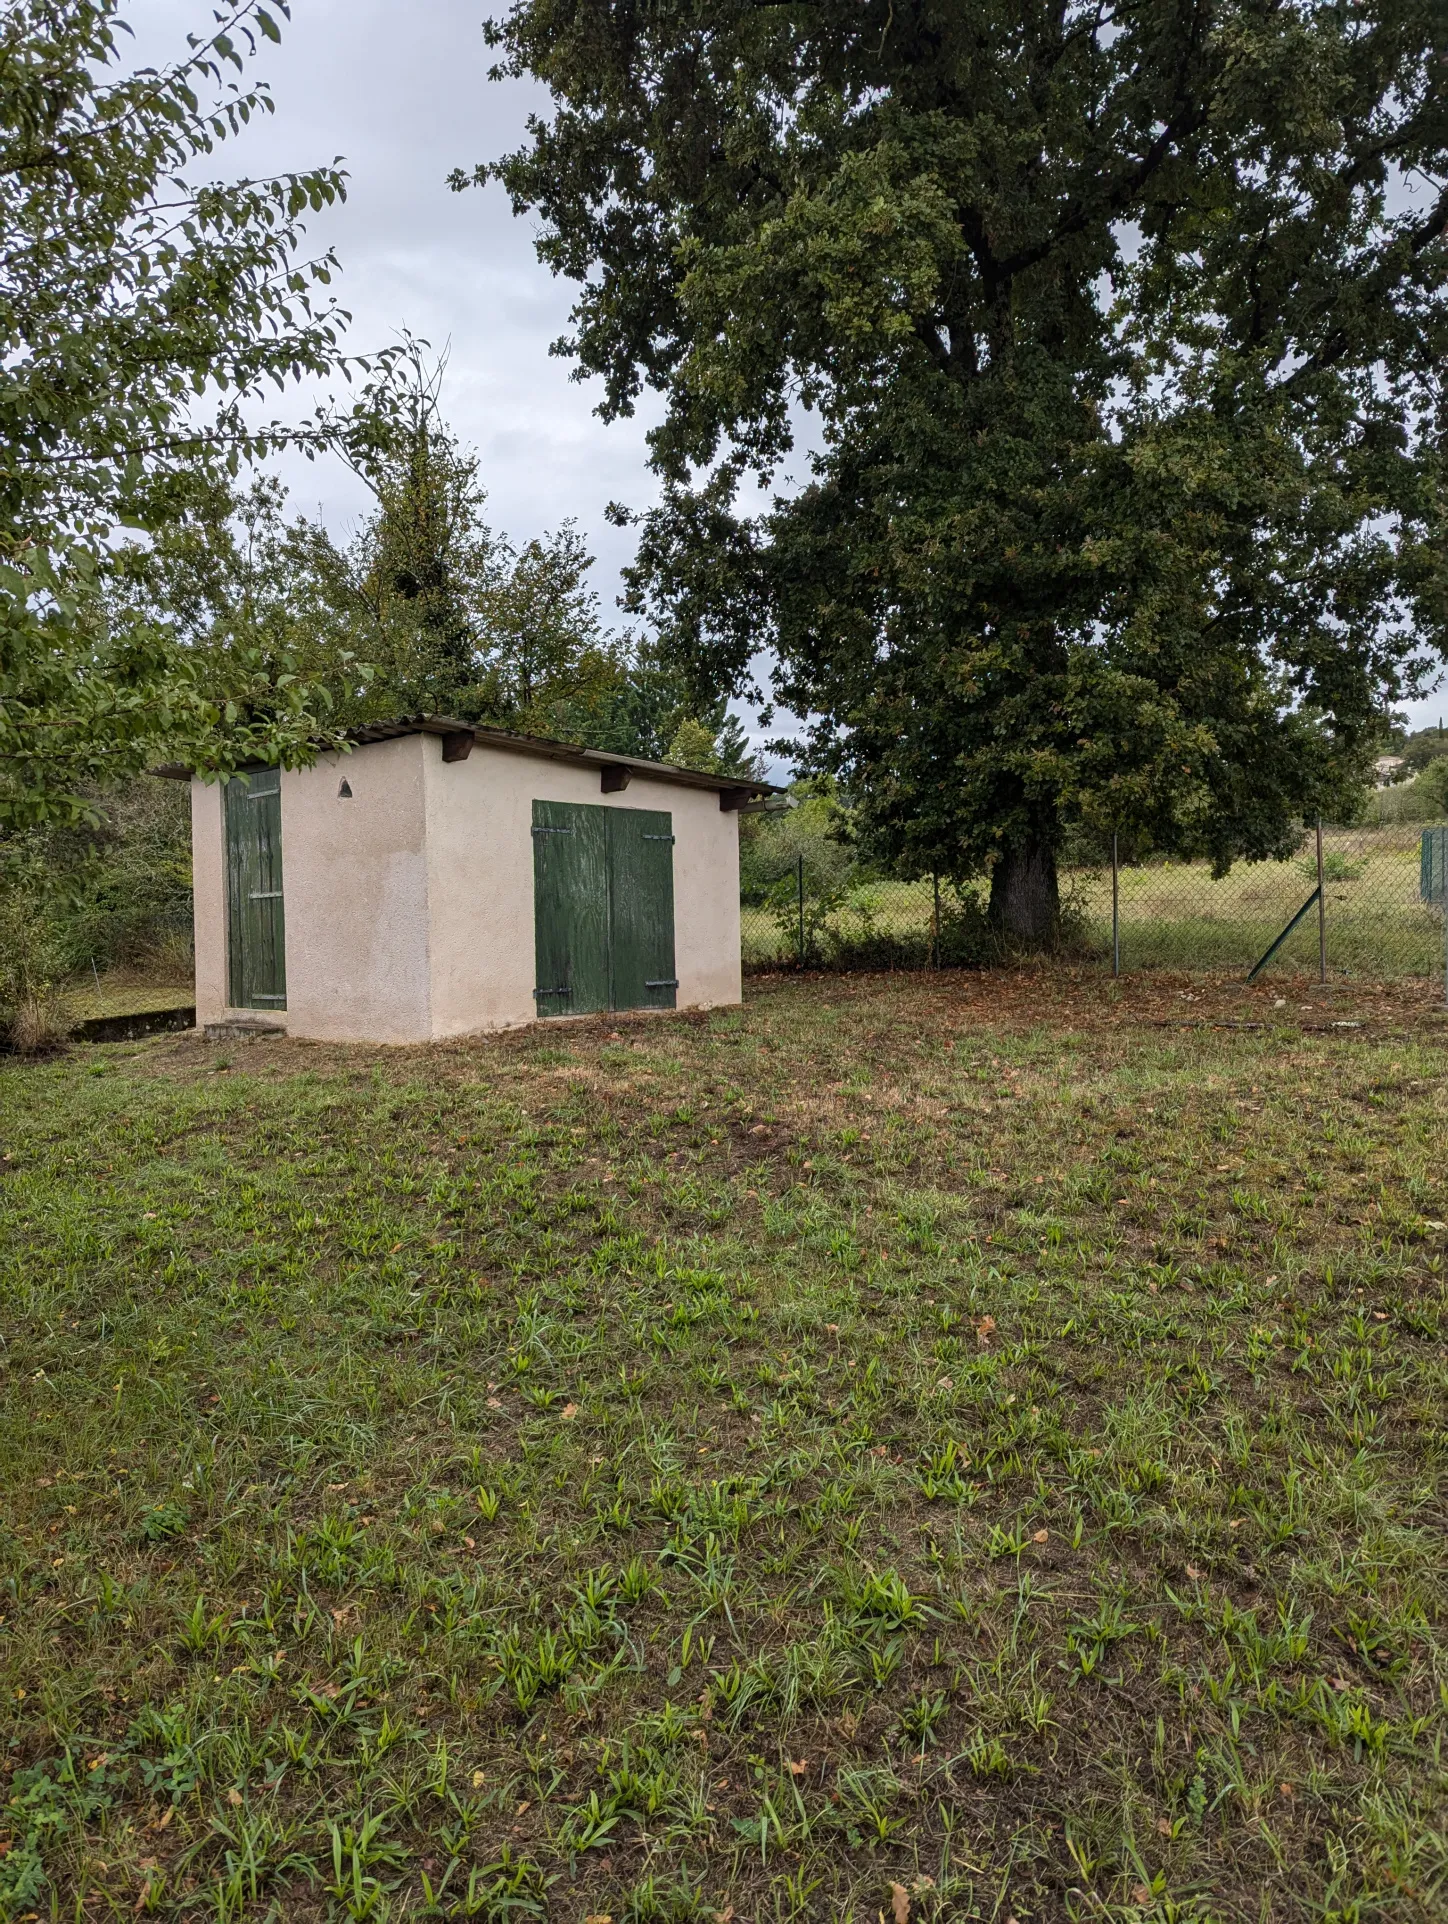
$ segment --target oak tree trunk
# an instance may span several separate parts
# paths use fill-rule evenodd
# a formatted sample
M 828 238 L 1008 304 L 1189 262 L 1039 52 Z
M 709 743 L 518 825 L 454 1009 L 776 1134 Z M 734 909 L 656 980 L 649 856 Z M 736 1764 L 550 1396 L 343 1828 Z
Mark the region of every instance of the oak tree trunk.
M 1033 950 L 1053 947 L 1059 931 L 1060 901 L 1054 844 L 1041 838 L 1006 848 L 992 870 L 989 909 L 990 921 L 1015 945 Z

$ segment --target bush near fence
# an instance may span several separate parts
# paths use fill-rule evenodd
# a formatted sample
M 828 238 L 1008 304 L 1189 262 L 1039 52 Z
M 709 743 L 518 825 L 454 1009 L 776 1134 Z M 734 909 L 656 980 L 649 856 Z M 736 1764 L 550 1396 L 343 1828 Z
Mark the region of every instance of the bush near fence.
M 981 966 L 1007 959 L 985 918 L 986 885 L 893 879 L 858 862 L 839 844 L 815 865 L 816 824 L 806 824 L 775 851 L 775 874 L 757 859 L 752 874 L 746 863 L 741 915 L 745 967 L 752 970 L 804 966 L 839 969 Z M 1117 877 L 1122 970 L 1154 967 L 1250 970 L 1313 891 L 1317 880 L 1315 839 L 1308 833 L 1298 853 L 1286 861 L 1243 862 L 1216 878 L 1207 863 L 1160 860 L 1121 866 Z M 1355 976 L 1434 976 L 1446 966 L 1442 866 L 1448 835 L 1440 820 L 1436 823 L 1392 822 L 1322 830 L 1328 974 Z M 1078 959 L 1111 964 L 1112 928 L 1110 864 L 1073 865 L 1062 870 L 1063 951 Z M 1315 906 L 1278 951 L 1270 966 L 1317 973 L 1318 923 Z M 1438 850 L 1437 884 L 1425 873 L 1424 846 Z

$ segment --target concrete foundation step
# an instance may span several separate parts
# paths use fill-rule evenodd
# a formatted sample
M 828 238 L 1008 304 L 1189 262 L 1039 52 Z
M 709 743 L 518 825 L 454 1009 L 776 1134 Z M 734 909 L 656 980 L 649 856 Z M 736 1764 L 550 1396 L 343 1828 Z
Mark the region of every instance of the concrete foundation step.
M 283 1036 L 287 1033 L 285 1025 L 263 1015 L 253 1017 L 235 1017 L 205 1024 L 203 1034 L 207 1041 L 250 1041 Z

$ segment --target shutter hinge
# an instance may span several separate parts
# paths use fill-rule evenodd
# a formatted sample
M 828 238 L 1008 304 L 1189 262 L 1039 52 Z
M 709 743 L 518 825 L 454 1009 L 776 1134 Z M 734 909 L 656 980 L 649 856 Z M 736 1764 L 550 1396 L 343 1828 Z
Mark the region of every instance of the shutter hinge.
M 537 836 L 552 834 L 572 834 L 577 831 L 572 827 L 566 826 L 544 826 L 534 825 L 531 830 L 532 835 Z
M 644 986 L 648 989 L 657 989 L 676 988 L 680 985 L 677 978 L 670 979 L 646 980 Z
M 535 999 L 572 995 L 571 987 L 564 987 L 548 989 L 536 988 L 533 992 Z
M 661 842 L 674 843 L 676 838 L 673 834 L 664 835 L 658 834 L 649 834 L 645 833 L 641 839 Z
M 254 900 L 283 899 L 283 891 L 276 891 L 251 892 L 248 899 Z

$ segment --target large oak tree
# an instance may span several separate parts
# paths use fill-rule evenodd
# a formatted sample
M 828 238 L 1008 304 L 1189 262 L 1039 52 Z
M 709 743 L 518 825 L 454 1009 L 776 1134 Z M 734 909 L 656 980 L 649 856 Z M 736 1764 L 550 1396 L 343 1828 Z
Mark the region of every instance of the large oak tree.
M 667 397 L 651 448 L 666 488 L 643 530 L 635 589 L 694 672 L 717 689 L 744 687 L 761 646 L 775 650 L 774 694 L 809 720 L 808 761 L 847 777 L 874 845 L 908 869 L 990 875 L 994 913 L 1019 936 L 1049 938 L 1056 914 L 1056 855 L 1074 824 L 1226 863 L 1289 849 L 1303 818 L 1346 801 L 1385 701 L 1410 693 L 1444 641 L 1443 353 L 1448 344 L 1448 19 L 1436 0 L 627 0 L 520 0 L 488 29 L 506 73 L 536 75 L 554 96 L 520 152 L 478 169 L 539 219 L 541 258 L 580 285 L 569 352 L 604 383 L 604 414 L 629 413 L 646 385 Z

